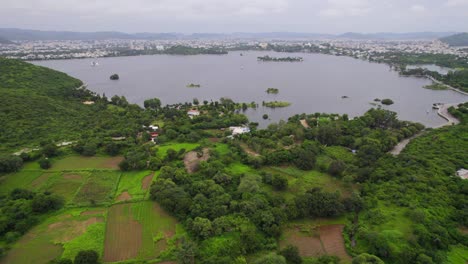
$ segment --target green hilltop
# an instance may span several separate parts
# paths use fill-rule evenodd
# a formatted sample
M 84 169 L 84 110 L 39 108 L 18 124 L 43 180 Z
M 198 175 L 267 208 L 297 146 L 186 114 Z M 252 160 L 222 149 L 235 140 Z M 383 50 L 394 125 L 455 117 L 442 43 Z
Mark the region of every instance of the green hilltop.
M 468 46 L 468 33 L 461 33 L 446 37 L 440 39 L 441 41 L 450 45 L 451 46 Z
M 117 114 L 116 108 L 107 105 L 107 99 L 102 98 L 82 87 L 83 83 L 79 80 L 71 77 L 66 74 L 43 67 L 36 66 L 22 61 L 0 58 L 0 117 L 0 152 L 12 152 L 26 147 L 30 148 L 37 146 L 40 142 L 51 141 L 56 143 L 78 139 L 80 135 L 84 133 L 91 134 L 95 132 L 104 135 L 114 134 L 119 137 L 121 132 L 115 131 L 116 126 L 123 127 L 126 121 L 111 117 Z M 95 103 L 91 105 L 83 104 L 84 101 L 91 101 Z M 124 105 L 127 101 L 116 100 Z

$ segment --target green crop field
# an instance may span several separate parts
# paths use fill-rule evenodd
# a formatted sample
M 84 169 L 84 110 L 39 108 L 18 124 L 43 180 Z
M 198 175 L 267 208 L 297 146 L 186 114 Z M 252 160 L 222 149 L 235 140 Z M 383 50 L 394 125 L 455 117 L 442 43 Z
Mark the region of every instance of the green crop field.
M 86 182 L 80 189 L 73 200 L 73 203 L 80 205 L 90 205 L 97 204 L 108 203 L 113 201 L 118 182 L 121 174 L 121 172 L 115 171 L 94 171 L 91 175 Z
M 118 164 L 122 158 L 120 157 L 101 157 L 97 156 L 93 157 L 73 156 L 69 156 L 64 158 L 55 160 L 52 163 L 52 170 L 58 170 L 62 171 L 69 170 L 80 170 L 109 169 L 119 169 Z
M 42 175 L 44 173 L 41 171 L 26 171 L 25 170 L 15 173 L 8 174 L 4 176 L 0 177 L 0 193 L 8 193 L 14 189 L 17 188 L 30 188 L 31 183 L 36 179 Z
M 137 172 L 126 172 L 122 173 L 122 175 L 120 179 L 118 188 L 116 194 L 117 197 L 124 192 L 127 192 L 131 197 L 131 199 L 143 199 L 148 192 L 150 183 L 151 183 L 154 177 L 153 172 L 149 171 L 139 171 Z M 149 184 L 146 182 L 143 181 L 149 181 Z
M 264 186 L 264 190 L 272 192 L 273 194 L 282 196 L 287 199 L 292 198 L 299 193 L 304 193 L 308 190 L 318 187 L 330 192 L 339 191 L 343 196 L 347 196 L 351 194 L 351 187 L 347 187 L 343 182 L 329 175 L 315 170 L 311 171 L 303 171 L 293 167 L 284 168 L 276 167 L 269 167 L 264 169 L 264 171 L 273 174 L 277 174 L 286 176 L 288 180 L 288 186 L 287 190 L 283 191 L 275 191 L 271 186 L 267 185 Z
M 8 255 L 0 260 L 1 264 L 45 263 L 56 258 L 75 256 L 78 251 L 84 248 L 93 249 L 101 253 L 103 247 L 106 209 L 94 209 L 86 214 L 87 209 L 68 209 L 60 212 L 51 216 L 43 222 L 31 230 L 23 237 L 14 244 Z
M 165 157 L 168 149 L 172 149 L 178 152 L 182 149 L 185 149 L 186 151 L 190 151 L 198 147 L 199 145 L 200 144 L 192 143 L 172 143 L 168 144 L 165 144 L 158 147 L 158 156 L 162 157 L 163 158 Z
M 104 256 L 104 261 L 119 261 L 135 259 L 144 260 L 148 260 L 160 258 L 166 258 L 170 256 L 171 251 L 175 249 L 175 239 L 179 236 L 185 234 L 182 229 L 178 228 L 178 224 L 175 218 L 169 215 L 156 203 L 148 201 L 134 203 L 120 204 L 112 206 L 109 211 Z M 121 249 L 126 248 L 127 254 L 122 254 Z

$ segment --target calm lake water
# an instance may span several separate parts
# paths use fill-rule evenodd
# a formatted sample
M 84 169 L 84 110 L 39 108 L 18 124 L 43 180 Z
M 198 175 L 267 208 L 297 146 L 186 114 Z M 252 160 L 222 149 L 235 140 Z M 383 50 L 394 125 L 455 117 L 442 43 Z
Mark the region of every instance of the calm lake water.
M 432 82 L 424 78 L 400 77 L 397 72 L 391 71 L 387 65 L 372 63 L 351 58 L 317 54 L 287 54 L 268 52 L 244 52 L 242 57 L 239 52 L 232 52 L 227 55 L 210 55 L 180 56 L 166 55 L 102 58 L 98 59 L 99 66 L 91 67 L 92 59 L 38 61 L 33 63 L 68 73 L 86 83 L 89 89 L 101 94 L 105 93 L 109 98 L 114 95 L 124 95 L 130 102 L 142 104 L 145 99 L 157 97 L 165 104 L 184 102 L 191 102 L 194 97 L 201 101 L 206 100 L 217 100 L 222 97 L 228 97 L 238 102 L 257 102 L 278 100 L 292 102 L 291 107 L 274 109 L 262 108 L 245 111 L 251 121 L 259 122 L 262 128 L 269 123 L 284 120 L 295 114 L 318 112 L 348 114 L 352 117 L 361 115 L 373 106 L 371 104 L 375 98 L 391 98 L 396 104 L 384 108 L 397 112 L 400 119 L 420 122 L 427 126 L 443 125 L 444 121 L 431 107 L 434 102 L 457 103 L 467 101 L 468 97 L 450 90 L 436 91 L 422 88 Z M 279 62 L 258 62 L 256 57 L 266 55 L 281 57 L 292 56 L 304 57 L 304 61 L 299 63 Z M 268 87 L 278 88 L 280 92 L 276 95 L 270 95 L 265 92 Z M 120 74 L 120 81 L 109 81 L 109 76 L 114 73 Z M 186 88 L 189 83 L 201 84 L 202 88 Z M 261 116 L 266 113 L 271 119 L 264 121 Z M 348 95 L 348 99 L 341 98 Z

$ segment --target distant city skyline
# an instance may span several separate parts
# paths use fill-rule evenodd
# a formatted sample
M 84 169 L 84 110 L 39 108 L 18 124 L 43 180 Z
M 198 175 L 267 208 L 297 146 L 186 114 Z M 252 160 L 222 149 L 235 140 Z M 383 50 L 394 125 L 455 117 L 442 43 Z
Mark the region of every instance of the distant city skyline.
M 46 30 L 92 32 L 101 31 L 118 31 L 130 33 L 142 32 L 219 33 L 246 32 L 293 32 L 338 34 L 348 32 L 372 33 L 379 32 L 414 32 L 431 31 L 438 32 L 449 31 L 464 32 L 468 31 L 468 0 L 293 0 L 131 0 L 62 0 L 3 0 L 0 12 L 0 27 L 5 28 L 16 28 Z

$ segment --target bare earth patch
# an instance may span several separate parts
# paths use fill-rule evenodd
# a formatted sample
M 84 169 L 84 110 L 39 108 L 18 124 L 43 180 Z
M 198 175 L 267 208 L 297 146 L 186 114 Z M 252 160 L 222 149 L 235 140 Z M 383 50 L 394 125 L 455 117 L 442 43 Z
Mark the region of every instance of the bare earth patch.
M 105 213 L 105 210 L 91 210 L 82 212 L 81 213 L 80 215 L 82 216 L 93 215 L 97 215 Z
M 64 174 L 63 177 L 64 179 L 71 180 L 82 180 L 82 176 L 77 174 Z
M 118 196 L 116 200 L 119 201 L 127 201 L 132 199 L 132 196 L 126 191 L 124 192 L 123 192 Z
M 286 232 L 287 239 L 281 246 L 283 247 L 289 244 L 291 244 L 298 247 L 299 252 L 301 256 L 308 257 L 316 257 L 327 254 L 326 253 L 321 243 L 319 235 L 314 235 L 301 232 L 298 227 L 293 229 Z
M 120 205 L 115 205 L 109 210 L 104 250 L 103 260 L 106 262 L 113 262 L 126 260 L 136 258 L 142 245 L 142 226 L 140 223 L 133 219 L 130 204 L 118 204 Z
M 261 155 L 259 154 L 252 149 L 247 146 L 247 144 L 243 143 L 241 143 L 241 147 L 245 152 L 246 153 L 250 155 L 251 156 L 257 157 Z
M 198 157 L 198 153 L 195 151 L 191 151 L 186 154 L 184 158 L 184 162 L 186 169 L 189 173 L 194 173 L 198 165 L 201 161 L 207 161 L 209 158 L 210 157 L 208 148 L 204 148 L 202 152 L 203 152 L 203 155 L 200 157 Z
M 103 168 L 115 169 L 119 169 L 119 163 L 123 161 L 124 159 L 124 157 L 122 156 L 115 156 L 117 157 L 108 158 L 102 165 Z
M 343 235 L 342 234 L 344 226 L 342 225 L 329 225 L 325 226 L 321 226 L 319 229 L 320 237 L 322 243 L 325 250 L 328 254 L 338 256 L 342 260 L 350 262 L 352 260 L 346 251 L 344 243 Z
M 281 247 L 285 247 L 286 245 L 291 244 L 298 247 L 300 255 L 306 257 L 317 257 L 327 255 L 337 256 L 346 262 L 351 261 L 351 258 L 346 251 L 342 234 L 344 226 L 342 225 L 324 225 L 305 232 L 299 227 L 297 227 L 287 230 L 286 235 L 286 240 L 281 243 Z
M 148 190 L 151 184 L 154 174 L 155 173 L 153 173 L 149 175 L 144 177 L 142 180 L 142 190 Z
M 60 235 L 56 238 L 56 242 L 60 243 L 64 243 L 69 241 L 85 233 L 89 226 L 96 223 L 103 222 L 103 218 L 99 217 L 92 217 L 84 221 L 76 221 L 78 220 L 57 222 L 49 225 L 48 228 L 48 232 L 60 231 Z
M 212 137 L 213 138 L 209 138 L 209 141 L 213 143 L 216 143 L 220 141 L 220 138 Z
M 301 125 L 305 128 L 309 128 L 310 127 L 306 120 L 305 119 L 301 119 L 303 120 L 300 120 Z

